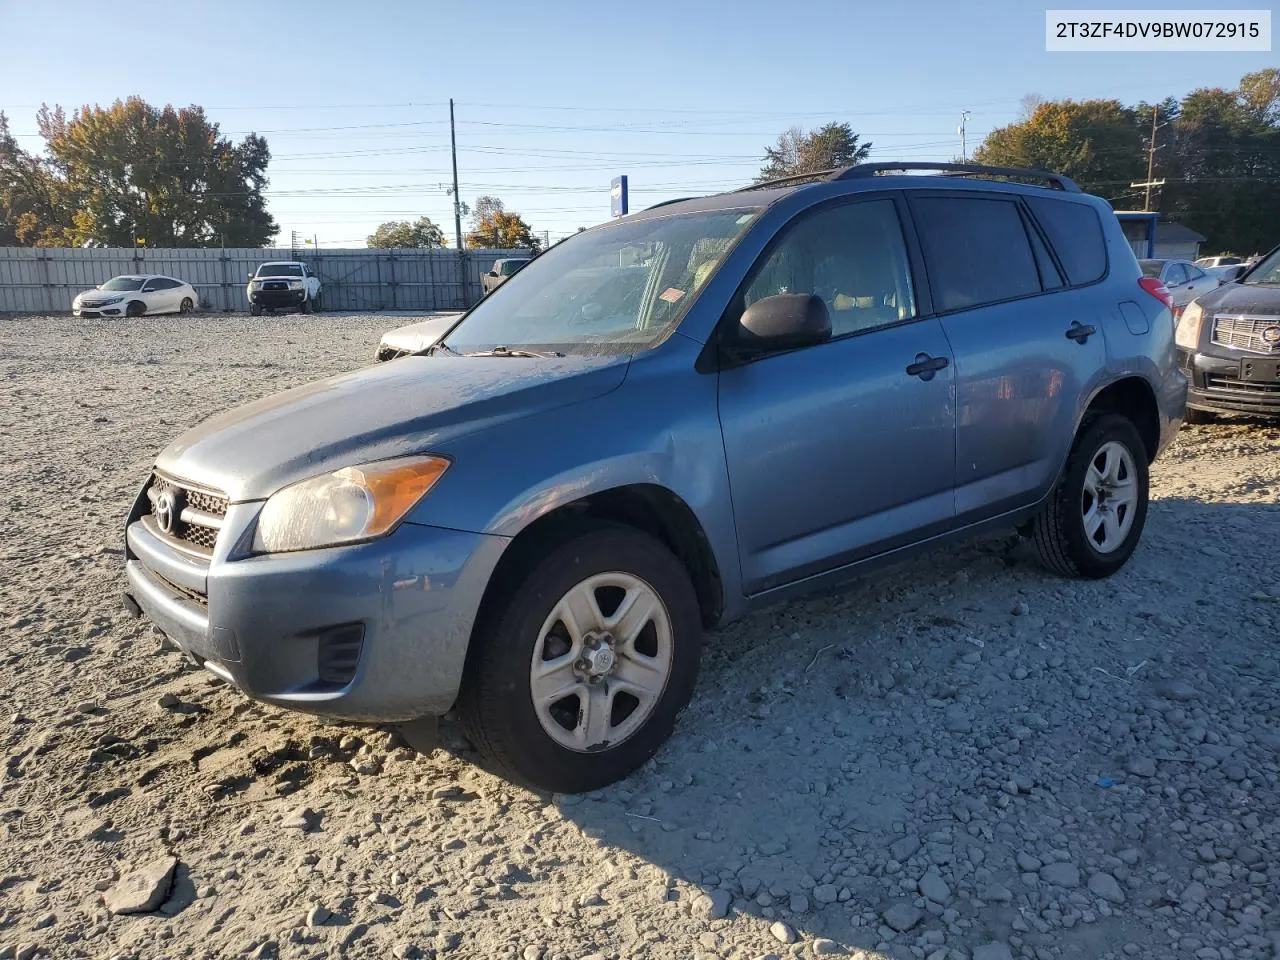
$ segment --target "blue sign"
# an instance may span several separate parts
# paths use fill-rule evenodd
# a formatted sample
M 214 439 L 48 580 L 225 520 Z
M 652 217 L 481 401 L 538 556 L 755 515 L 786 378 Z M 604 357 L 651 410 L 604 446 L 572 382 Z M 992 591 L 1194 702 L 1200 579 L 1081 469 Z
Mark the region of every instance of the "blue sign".
M 612 179 L 610 192 L 611 204 L 611 213 L 613 217 L 625 216 L 629 212 L 628 179 L 625 174 Z

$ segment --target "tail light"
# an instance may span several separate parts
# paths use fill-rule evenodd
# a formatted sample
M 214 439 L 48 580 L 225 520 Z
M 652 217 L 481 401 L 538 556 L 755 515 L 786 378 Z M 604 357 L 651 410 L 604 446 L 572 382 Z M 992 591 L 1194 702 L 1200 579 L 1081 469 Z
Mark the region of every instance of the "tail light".
M 1161 302 L 1173 312 L 1174 309 L 1171 296 L 1165 284 L 1159 278 L 1143 277 L 1138 282 L 1144 291 Z

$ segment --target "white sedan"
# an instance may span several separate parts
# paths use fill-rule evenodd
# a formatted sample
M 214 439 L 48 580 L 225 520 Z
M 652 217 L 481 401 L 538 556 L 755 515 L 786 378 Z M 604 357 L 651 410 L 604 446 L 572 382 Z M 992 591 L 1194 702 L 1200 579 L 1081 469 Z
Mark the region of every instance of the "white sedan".
M 141 316 L 145 314 L 189 313 L 199 306 L 198 294 L 189 283 L 170 277 L 158 275 L 127 275 L 113 278 L 94 289 L 82 292 L 75 297 L 72 304 L 73 313 L 76 317 Z

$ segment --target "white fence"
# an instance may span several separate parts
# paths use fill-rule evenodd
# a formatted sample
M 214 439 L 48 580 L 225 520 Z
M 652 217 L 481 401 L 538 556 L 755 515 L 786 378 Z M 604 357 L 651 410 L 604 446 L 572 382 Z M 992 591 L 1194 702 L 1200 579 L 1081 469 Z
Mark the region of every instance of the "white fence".
M 427 311 L 467 309 L 482 297 L 480 278 L 499 257 L 528 255 L 528 250 L 365 249 L 296 251 L 286 248 L 117 249 L 113 248 L 84 249 L 0 247 L 0 313 L 69 313 L 73 295 L 118 275 L 152 273 L 171 276 L 190 282 L 198 292 L 202 308 L 220 311 L 248 311 L 245 289 L 248 276 L 263 262 L 300 259 L 308 264 L 322 281 L 325 310 L 377 311 L 384 310 Z

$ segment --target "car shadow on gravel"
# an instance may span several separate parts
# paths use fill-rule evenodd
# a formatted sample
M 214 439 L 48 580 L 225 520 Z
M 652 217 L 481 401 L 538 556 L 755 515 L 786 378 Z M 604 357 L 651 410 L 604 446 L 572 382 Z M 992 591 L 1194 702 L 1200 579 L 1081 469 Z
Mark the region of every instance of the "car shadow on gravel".
M 662 871 L 669 898 L 715 935 L 722 910 L 759 921 L 763 946 L 820 938 L 888 957 L 931 955 L 940 945 L 973 948 L 990 943 L 1053 947 L 1056 957 L 1095 957 L 1147 935 L 1134 918 L 1079 889 L 1042 883 L 1018 858 L 1068 859 L 1084 878 L 1109 866 L 1118 850 L 1135 845 L 1108 821 L 1124 794 L 1098 785 L 1126 779 L 1122 762 L 1102 749 L 1096 729 L 1102 704 L 1151 694 L 1145 679 L 1169 651 L 1190 643 L 1216 585 L 1201 580 L 1189 588 L 1179 570 L 1206 565 L 1265 574 L 1251 556 L 1231 554 L 1218 543 L 1246 537 L 1265 544 L 1280 538 L 1280 505 L 1171 499 L 1153 501 L 1143 544 L 1127 568 L 1108 581 L 1070 581 L 1043 571 L 1026 541 L 1009 535 L 906 562 L 875 578 L 757 613 L 710 635 L 697 694 L 671 742 L 646 767 L 622 783 L 583 797 L 549 797 L 563 816 L 606 848 L 625 850 Z M 1243 577 L 1233 585 L 1260 637 L 1275 606 Z M 1082 810 L 1089 813 L 1075 837 L 1068 826 Z M 1115 631 L 1088 629 L 1085 624 L 1106 621 Z

